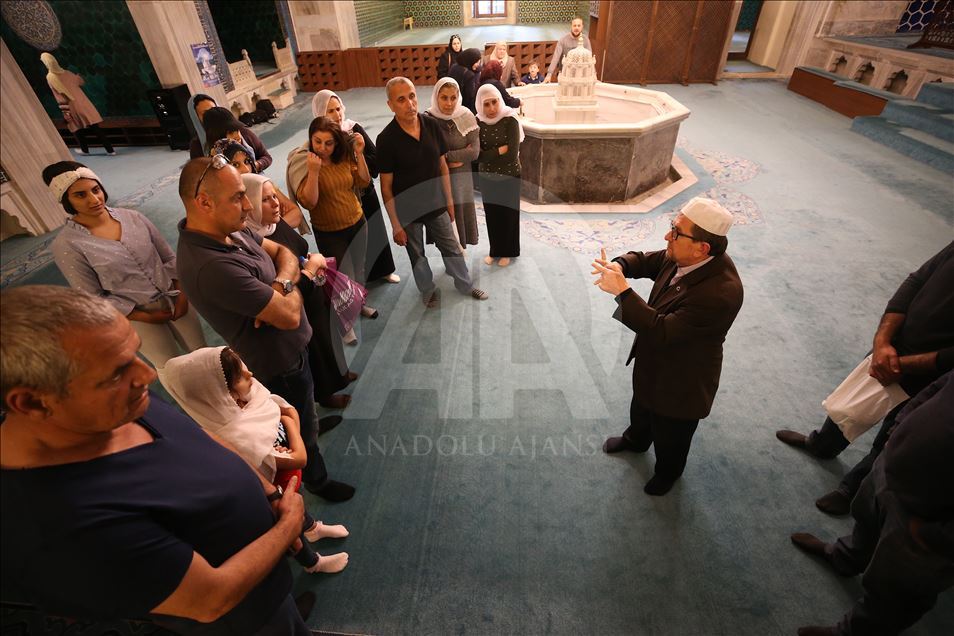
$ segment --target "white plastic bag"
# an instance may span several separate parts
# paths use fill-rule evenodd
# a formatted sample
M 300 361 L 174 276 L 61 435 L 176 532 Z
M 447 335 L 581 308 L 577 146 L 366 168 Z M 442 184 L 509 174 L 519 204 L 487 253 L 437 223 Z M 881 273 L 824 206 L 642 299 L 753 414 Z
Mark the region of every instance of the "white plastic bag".
M 872 356 L 868 355 L 822 403 L 830 418 L 838 425 L 846 439 L 851 442 L 882 420 L 893 408 L 910 397 L 897 383 L 884 386 L 876 379 L 868 374 Z

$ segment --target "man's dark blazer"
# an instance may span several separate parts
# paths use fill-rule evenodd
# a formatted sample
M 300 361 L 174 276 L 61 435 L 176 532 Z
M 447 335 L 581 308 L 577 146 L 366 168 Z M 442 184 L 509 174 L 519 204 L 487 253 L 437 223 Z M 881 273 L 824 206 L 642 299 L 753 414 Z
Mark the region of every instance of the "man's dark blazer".
M 627 278 L 651 278 L 655 283 L 647 303 L 630 288 L 618 297 L 619 306 L 614 316 L 637 334 L 627 362 L 635 360 L 633 375 L 634 396 L 639 404 L 657 414 L 678 419 L 701 419 L 708 416 L 719 384 L 725 337 L 743 303 L 742 284 L 733 262 L 727 254 L 723 254 L 680 279 L 672 286 L 668 285 L 678 266 L 666 257 L 665 250 L 649 253 L 631 252 L 616 258 Z

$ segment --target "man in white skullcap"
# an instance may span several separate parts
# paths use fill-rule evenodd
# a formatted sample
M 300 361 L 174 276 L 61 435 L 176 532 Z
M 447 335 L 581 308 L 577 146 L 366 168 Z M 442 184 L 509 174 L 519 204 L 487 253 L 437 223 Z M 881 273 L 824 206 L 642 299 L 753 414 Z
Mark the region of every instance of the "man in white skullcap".
M 607 439 L 603 448 L 606 453 L 644 452 L 654 445 L 656 455 L 655 474 L 643 489 L 648 495 L 665 495 L 684 471 L 692 437 L 700 420 L 708 416 L 720 381 L 723 342 L 743 302 L 742 284 L 731 258 L 725 253 L 732 215 L 714 200 L 698 197 L 689 201 L 671 223 L 666 249 L 653 252 L 630 252 L 608 262 L 604 249 L 594 263 L 595 284 L 615 297 L 618 307 L 613 316 L 637 334 L 626 365 L 635 359 L 630 424 L 622 436 Z M 626 278 L 649 278 L 655 281 L 648 300 L 644 300 L 628 285 Z

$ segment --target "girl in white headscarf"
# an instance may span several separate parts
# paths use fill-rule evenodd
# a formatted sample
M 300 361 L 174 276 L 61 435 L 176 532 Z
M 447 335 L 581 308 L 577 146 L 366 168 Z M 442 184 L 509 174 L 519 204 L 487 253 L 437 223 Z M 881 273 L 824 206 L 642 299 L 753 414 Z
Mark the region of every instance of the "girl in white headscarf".
M 321 90 L 314 96 L 312 103 L 312 112 L 314 117 L 324 117 L 339 125 L 342 131 L 350 134 L 352 139 L 359 134 L 364 140 L 364 157 L 368 166 L 371 183 L 361 191 L 359 198 L 368 229 L 367 248 L 365 255 L 365 276 L 367 281 L 384 280 L 390 283 L 400 283 L 400 277 L 396 272 L 390 245 L 389 233 L 384 221 L 380 203 L 373 181 L 379 174 L 376 163 L 376 148 L 370 137 L 361 125 L 345 116 L 345 107 L 340 97 L 330 90 Z
M 424 114 L 435 119 L 441 130 L 448 148 L 446 159 L 450 172 L 453 199 L 455 206 L 455 221 L 459 240 L 462 248 L 478 244 L 478 230 L 474 202 L 472 163 L 477 159 L 479 151 L 479 130 L 476 118 L 470 110 L 462 105 L 459 85 L 453 78 L 445 77 L 437 81 L 432 94 L 431 105 Z
M 502 267 L 509 265 L 512 258 L 520 255 L 520 228 L 519 223 L 521 176 L 519 158 L 519 146 L 524 137 L 515 109 L 506 106 L 499 90 L 491 84 L 485 84 L 478 89 L 476 98 L 477 114 L 480 130 L 479 172 L 481 193 L 484 206 L 490 249 L 485 261 L 489 265 L 498 257 L 498 265 Z
M 159 374 L 161 383 L 183 409 L 210 435 L 225 442 L 268 481 L 282 488 L 296 474 L 300 485 L 301 471 L 307 460 L 307 452 L 300 434 L 298 414 L 283 398 L 270 392 L 252 375 L 236 352 L 227 347 L 207 347 L 170 360 Z M 309 572 L 339 572 L 347 565 L 348 553 L 319 556 L 308 543 L 327 537 L 341 538 L 348 535 L 347 529 L 340 525 L 327 526 L 311 517 L 306 510 L 302 531 L 302 548 L 294 557 Z
M 80 87 L 86 83 L 81 76 L 63 69 L 52 54 L 45 52 L 40 55 L 42 63 L 48 68 L 47 82 L 61 110 L 69 130 L 75 134 L 80 145 L 82 155 L 89 155 L 88 135 L 90 130 L 95 132 L 101 145 L 103 145 L 108 155 L 116 154 L 99 125 L 104 120 Z

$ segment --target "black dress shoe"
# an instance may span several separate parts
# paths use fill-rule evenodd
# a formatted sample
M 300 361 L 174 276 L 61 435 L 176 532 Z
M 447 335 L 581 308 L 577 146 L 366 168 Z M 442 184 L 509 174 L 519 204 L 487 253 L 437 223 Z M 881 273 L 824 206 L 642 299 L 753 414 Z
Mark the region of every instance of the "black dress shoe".
M 352 498 L 355 491 L 354 487 L 344 483 L 329 479 L 323 485 L 319 487 L 306 483 L 305 486 L 308 491 L 330 502 L 341 502 L 346 501 Z
M 621 436 L 617 437 L 610 437 L 604 442 L 603 451 L 608 454 L 615 454 L 623 451 L 642 452 L 635 445 L 624 437 Z
M 807 437 L 803 434 L 790 430 L 785 429 L 776 431 L 776 438 L 786 444 L 797 448 L 806 449 Z
M 644 493 L 653 496 L 661 496 L 667 494 L 671 489 L 675 483 L 675 480 L 670 480 L 663 478 L 658 475 L 654 475 L 644 487 Z
M 339 424 L 342 422 L 343 418 L 339 415 L 332 415 L 318 419 L 318 434 L 319 436 L 332 430 Z
M 797 632 L 798 636 L 838 636 L 839 632 L 837 626 L 807 626 L 798 628 Z
M 827 514 L 837 516 L 842 516 L 846 515 L 850 512 L 851 500 L 847 495 L 838 490 L 835 490 L 824 495 L 815 502 L 817 508 Z

